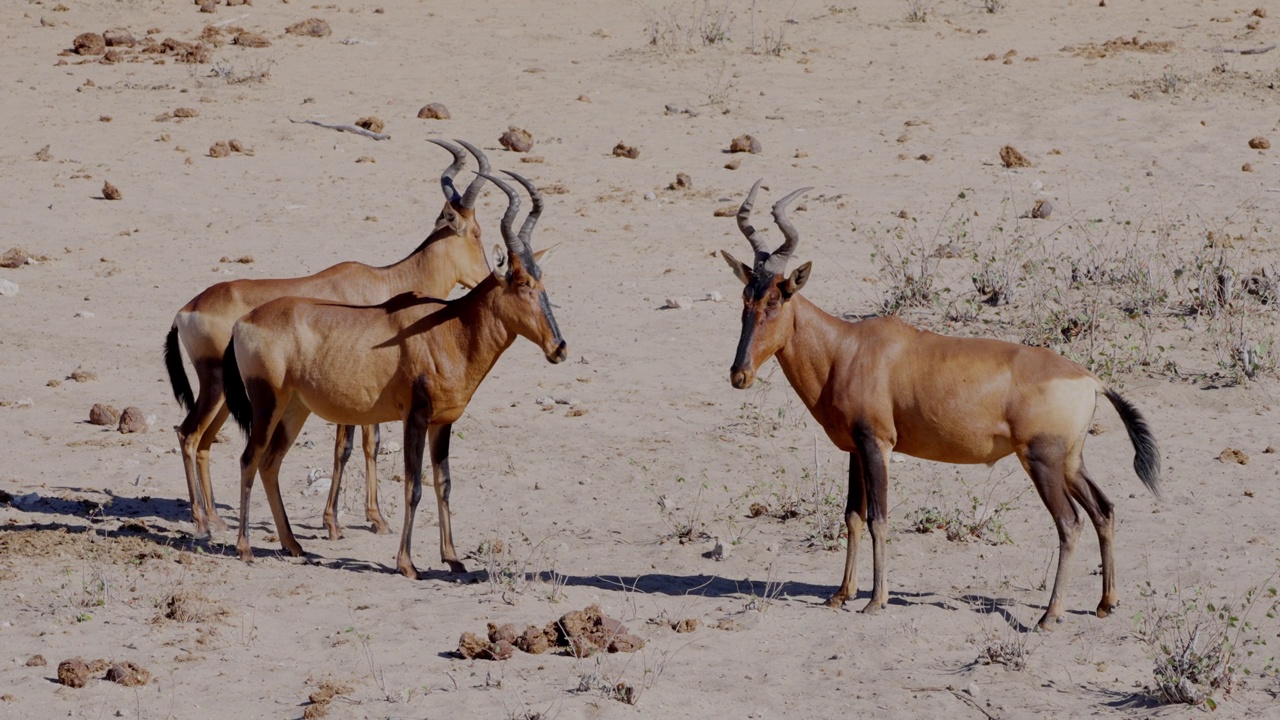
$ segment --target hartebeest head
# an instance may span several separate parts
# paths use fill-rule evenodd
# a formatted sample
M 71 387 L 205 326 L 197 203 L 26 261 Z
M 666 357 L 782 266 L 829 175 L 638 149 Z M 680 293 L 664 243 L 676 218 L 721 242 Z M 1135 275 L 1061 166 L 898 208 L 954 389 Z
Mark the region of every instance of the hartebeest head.
M 462 195 L 455 188 L 455 179 L 466 163 L 466 153 L 456 145 L 439 139 L 429 138 L 428 140 L 450 151 L 454 157 L 454 162 L 444 170 L 440 180 L 446 202 L 436 220 L 433 236 L 446 228 L 451 231 L 454 238 L 446 239 L 451 245 L 447 261 L 453 264 L 459 284 L 471 289 L 481 282 L 488 274 L 480 225 L 475 218 L 475 205 L 485 183 L 484 174 L 490 171 L 489 161 L 483 152 L 473 145 L 463 140 L 456 140 L 475 156 L 481 172 Z
M 492 276 L 501 288 L 502 320 L 515 332 L 540 346 L 548 361 L 554 363 L 562 362 L 567 356 L 567 345 L 561 335 L 553 314 L 550 301 L 542 281 L 542 271 L 536 260 L 547 256 L 552 248 L 533 253 L 531 246 L 531 235 L 543 208 L 542 196 L 530 181 L 516 173 L 503 170 L 527 189 L 532 202 L 532 208 L 517 234 L 513 229 L 514 220 L 520 209 L 520 198 L 515 190 L 499 178 L 484 173 L 480 174 L 505 192 L 510 200 L 501 222 L 501 230 L 505 244 L 505 253 L 496 247 Z
M 798 232 L 787 217 L 785 207 L 796 197 L 812 189 L 808 187 L 796 190 L 779 200 L 773 205 L 772 214 L 785 239 L 776 251 L 770 252 L 759 233 L 750 223 L 750 215 L 761 180 L 757 180 L 736 214 L 738 226 L 754 250 L 754 265 L 750 266 L 737 260 L 725 250 L 722 255 L 735 274 L 744 284 L 742 330 L 730 377 L 732 385 L 741 390 L 753 384 L 759 366 L 786 345 L 793 330 L 791 298 L 802 288 L 809 276 L 812 262 L 806 262 L 786 277 L 786 266 L 798 243 Z

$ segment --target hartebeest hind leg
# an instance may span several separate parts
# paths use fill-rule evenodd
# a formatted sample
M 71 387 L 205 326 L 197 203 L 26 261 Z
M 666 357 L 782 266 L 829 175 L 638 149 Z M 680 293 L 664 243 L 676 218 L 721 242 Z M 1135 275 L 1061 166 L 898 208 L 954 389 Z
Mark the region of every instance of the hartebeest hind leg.
M 283 502 L 279 485 L 279 475 L 283 459 L 297 438 L 310 414 L 310 410 L 296 400 L 288 407 L 278 423 L 266 450 L 261 459 L 260 472 L 263 482 L 263 487 L 272 513 L 280 543 L 283 549 L 295 557 L 302 556 L 304 552 L 293 532 Z
M 242 561 L 252 562 L 252 550 L 248 537 L 249 511 L 251 492 L 255 476 L 262 470 L 264 488 L 277 528 L 277 533 L 285 550 L 296 556 L 302 555 L 302 549 L 293 536 L 280 496 L 278 480 L 279 468 L 284 456 L 296 437 L 310 411 L 295 403 L 286 409 L 278 409 L 274 397 L 252 398 L 254 413 L 248 442 L 241 459 L 240 526 L 238 530 L 237 549 Z M 285 419 L 292 420 L 292 427 L 285 424 Z
M 1088 514 L 1094 526 L 1099 542 L 1102 571 L 1102 595 L 1096 613 L 1099 618 L 1104 618 L 1110 615 L 1119 604 L 1115 586 L 1115 565 L 1113 553 L 1114 531 L 1114 506 L 1094 482 L 1081 461 L 1075 473 L 1070 476 L 1070 495 Z
M 338 425 L 335 434 L 334 468 L 331 485 L 324 512 L 323 519 L 330 541 L 344 537 L 338 519 L 338 500 L 344 475 L 354 444 L 354 425 Z M 390 529 L 380 511 L 377 498 L 376 456 L 380 445 L 380 434 L 379 425 L 362 425 L 362 446 L 366 463 L 366 494 L 365 501 L 366 519 L 370 521 L 374 534 L 390 534 Z
M 216 376 L 206 375 L 208 381 L 203 381 L 195 405 L 179 426 L 177 431 L 191 503 L 192 518 L 197 538 L 210 537 L 211 531 L 225 532 L 228 528 L 224 520 L 217 514 L 213 499 L 209 468 L 209 449 L 227 415 L 219 372 Z
M 1063 613 L 1063 599 L 1069 583 L 1071 570 L 1070 562 L 1082 525 L 1078 510 L 1071 497 L 1071 489 L 1066 475 L 1065 460 L 1065 449 L 1061 440 L 1057 438 L 1047 438 L 1031 442 L 1025 450 L 1017 453 L 1044 503 L 1054 520 L 1060 543 L 1058 565 L 1053 587 L 1048 605 L 1038 625 L 1042 630 L 1052 631 L 1053 625 L 1060 621 Z

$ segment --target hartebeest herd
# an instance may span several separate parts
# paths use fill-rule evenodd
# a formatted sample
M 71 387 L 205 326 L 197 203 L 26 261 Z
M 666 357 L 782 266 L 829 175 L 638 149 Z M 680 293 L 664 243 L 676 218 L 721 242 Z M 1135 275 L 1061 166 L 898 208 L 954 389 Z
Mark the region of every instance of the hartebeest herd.
M 522 203 L 516 189 L 491 173 L 485 153 L 461 140 L 480 168 L 462 195 L 453 186 L 467 155 L 454 144 L 432 140 L 455 156 L 441 178 L 446 201 L 432 232 L 406 259 L 384 268 L 345 262 L 304 278 L 225 281 L 206 289 L 177 312 L 163 352 L 174 395 L 189 414 L 177 429 L 197 538 L 228 529 L 215 509 L 209 470 L 209 448 L 229 413 L 249 438 L 242 457 L 237 549 L 243 560 L 254 558 L 247 534 L 250 494 L 255 477 L 261 475 L 281 544 L 291 555 L 303 554 L 287 518 L 279 486 L 280 466 L 309 415 L 316 414 L 338 425 L 333 479 L 323 518 L 330 539 L 338 539 L 337 500 L 356 425 L 363 425 L 366 462 L 366 517 L 376 533 L 390 532 L 376 500 L 377 423 L 403 421 L 406 503 L 396 568 L 411 579 L 418 576 L 411 555 L 413 519 L 421 494 L 424 456 L 430 458 L 438 510 L 441 560 L 454 572 L 466 572 L 454 546 L 450 521 L 449 431 L 499 357 L 520 336 L 537 345 L 551 364 L 564 361 L 568 349 L 554 318 L 540 264 L 550 251 L 532 249 L 532 232 L 543 210 L 543 198 L 530 180 L 506 171 L 529 194 L 531 209 L 517 232 L 514 224 Z M 839 449 L 849 454 L 844 578 L 827 604 L 838 608 L 857 593 L 854 582 L 860 536 L 867 526 L 872 544 L 873 584 L 864 612 L 877 612 L 889 602 L 885 574 L 889 461 L 893 452 L 946 463 L 987 465 L 1016 454 L 1054 520 L 1060 541 L 1057 574 L 1040 626 L 1047 631 L 1060 620 L 1083 509 L 1095 529 L 1101 550 L 1102 594 L 1096 613 L 1105 618 L 1117 605 L 1113 551 L 1114 508 L 1084 467 L 1083 448 L 1100 393 L 1115 407 L 1136 450 L 1134 469 L 1149 491 L 1160 496 L 1160 458 L 1152 432 L 1138 409 L 1088 371 L 1052 351 L 995 340 L 948 337 L 918 329 L 892 316 L 851 323 L 831 316 L 799 294 L 810 276 L 811 262 L 785 273 L 800 237 L 785 208 L 811 187 L 797 190 L 776 201 L 771 212 L 785 242 L 771 253 L 749 219 L 762 182 L 756 181 L 739 208 L 736 222 L 754 252 L 750 265 L 721 254 L 744 286 L 740 337 L 729 376 L 733 388 L 750 388 L 760 365 L 775 357 L 797 395 Z M 485 254 L 474 206 L 487 180 L 509 197 L 500 225 L 504 248 Z M 196 369 L 201 391 L 195 397 L 182 366 L 180 344 Z M 470 290 L 456 299 L 445 299 L 458 283 Z

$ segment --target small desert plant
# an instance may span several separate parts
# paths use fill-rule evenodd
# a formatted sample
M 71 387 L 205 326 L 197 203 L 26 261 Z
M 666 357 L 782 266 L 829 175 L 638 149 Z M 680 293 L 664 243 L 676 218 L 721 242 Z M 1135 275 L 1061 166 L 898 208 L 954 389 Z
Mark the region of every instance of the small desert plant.
M 926 0 L 906 0 L 907 9 L 905 18 L 907 22 L 916 23 L 923 23 L 927 21 L 931 8 Z
M 1006 6 L 1005 0 L 983 0 L 983 10 L 989 14 L 996 14 L 1003 11 Z
M 1251 587 L 1236 600 L 1210 601 L 1200 587 L 1185 592 L 1176 587 L 1161 597 L 1149 582 L 1140 591 L 1146 605 L 1133 618 L 1136 634 L 1151 646 L 1155 684 L 1151 691 L 1159 701 L 1216 707 L 1215 693 L 1229 693 L 1241 677 L 1256 674 L 1273 677 L 1277 671 L 1276 657 L 1260 652 L 1268 637 L 1275 634 L 1275 622 L 1280 606 L 1274 574 L 1260 586 Z M 1254 621 L 1259 612 L 1264 619 Z
M 697 540 L 704 540 L 710 537 L 702 517 L 703 507 L 703 491 L 707 488 L 704 482 L 699 487 L 692 504 L 687 507 L 678 507 L 666 495 L 658 496 L 657 501 L 663 522 L 668 529 L 668 533 L 661 538 L 662 541 L 676 540 L 682 545 Z M 676 483 L 686 483 L 685 477 L 678 477 Z
M 558 602 L 562 597 L 566 578 L 554 570 L 555 562 L 552 540 L 560 533 L 553 533 L 534 544 L 524 533 L 516 532 L 503 537 L 492 536 L 482 541 L 475 550 L 467 554 L 466 558 L 479 562 L 485 571 L 490 593 L 499 594 L 504 603 L 514 605 L 518 595 L 537 590 L 539 595 L 550 602 Z

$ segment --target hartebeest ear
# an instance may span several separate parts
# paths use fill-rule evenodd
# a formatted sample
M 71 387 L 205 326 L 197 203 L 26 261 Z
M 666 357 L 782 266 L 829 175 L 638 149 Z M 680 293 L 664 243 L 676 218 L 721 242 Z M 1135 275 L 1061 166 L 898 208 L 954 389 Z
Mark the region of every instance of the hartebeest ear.
M 721 250 L 721 255 L 734 273 L 745 285 L 750 283 L 752 272 L 751 268 L 745 264 L 737 260 L 730 254 L 726 251 Z
M 557 243 L 549 247 L 535 252 L 534 251 L 533 256 L 536 263 L 543 265 L 554 256 L 563 243 Z
M 492 252 L 492 260 L 489 264 L 493 275 L 501 285 L 506 285 L 510 278 L 512 273 L 512 268 L 509 262 L 504 246 L 500 244 L 494 244 Z M 490 256 L 486 256 L 487 261 Z
M 435 230 L 438 231 L 446 227 L 450 228 L 454 234 L 461 236 L 465 233 L 466 227 L 466 222 L 462 215 L 453 208 L 451 204 L 446 204 L 437 220 Z
M 799 291 L 807 281 L 811 270 L 812 261 L 805 263 L 794 270 L 791 275 L 780 289 L 785 298 L 789 298 Z

